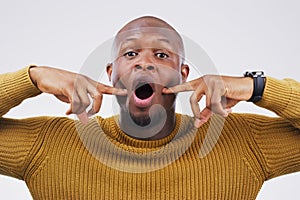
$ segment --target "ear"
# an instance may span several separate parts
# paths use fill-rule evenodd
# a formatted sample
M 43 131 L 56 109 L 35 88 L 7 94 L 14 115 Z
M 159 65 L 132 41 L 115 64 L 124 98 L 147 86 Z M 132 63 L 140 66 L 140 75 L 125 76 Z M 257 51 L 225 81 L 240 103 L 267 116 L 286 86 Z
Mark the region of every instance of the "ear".
M 189 72 L 190 70 L 188 65 L 186 64 L 182 64 L 181 66 L 181 70 L 182 82 L 186 82 L 187 78 L 188 78 Z
M 108 76 L 110 82 L 111 82 L 112 68 L 112 63 L 108 63 L 106 67 L 106 72 Z

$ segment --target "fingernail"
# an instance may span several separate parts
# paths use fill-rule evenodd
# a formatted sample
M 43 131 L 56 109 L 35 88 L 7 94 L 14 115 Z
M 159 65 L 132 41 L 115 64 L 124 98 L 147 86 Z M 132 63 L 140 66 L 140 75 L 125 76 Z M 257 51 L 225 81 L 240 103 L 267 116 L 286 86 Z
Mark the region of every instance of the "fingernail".
M 229 117 L 228 116 L 232 111 L 232 109 L 228 108 L 226 108 L 223 116 L 225 117 Z

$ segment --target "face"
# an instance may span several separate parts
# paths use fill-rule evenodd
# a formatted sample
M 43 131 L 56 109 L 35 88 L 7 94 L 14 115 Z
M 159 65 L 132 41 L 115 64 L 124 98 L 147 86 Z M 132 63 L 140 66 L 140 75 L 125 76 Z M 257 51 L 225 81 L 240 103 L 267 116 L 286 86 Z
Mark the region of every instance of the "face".
M 152 106 L 156 104 L 160 105 L 164 108 L 166 112 L 175 112 L 175 95 L 166 95 L 162 94 L 162 88 L 169 87 L 179 84 L 187 78 L 189 66 L 182 64 L 182 58 L 183 50 L 178 35 L 174 30 L 163 28 L 139 28 L 137 29 L 122 32 L 117 35 L 113 49 L 114 62 L 107 68 L 108 75 L 114 86 L 120 88 L 126 88 L 128 92 L 127 97 L 117 97 L 119 103 L 121 107 L 121 112 L 128 113 L 134 122 L 140 126 L 144 126 L 150 124 L 150 118 L 149 113 Z

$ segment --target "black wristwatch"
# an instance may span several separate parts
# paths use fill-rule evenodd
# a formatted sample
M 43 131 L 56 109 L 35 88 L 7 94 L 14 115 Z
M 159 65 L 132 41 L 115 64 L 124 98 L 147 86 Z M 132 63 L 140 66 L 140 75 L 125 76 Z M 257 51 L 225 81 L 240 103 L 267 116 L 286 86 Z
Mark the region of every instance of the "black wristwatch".
M 253 78 L 253 82 L 254 86 L 253 89 L 253 93 L 251 97 L 248 101 L 248 102 L 252 102 L 255 103 L 261 100 L 262 98 L 265 86 L 265 79 L 264 72 L 262 71 L 254 71 L 252 72 L 246 72 L 244 73 L 244 77 L 251 77 Z

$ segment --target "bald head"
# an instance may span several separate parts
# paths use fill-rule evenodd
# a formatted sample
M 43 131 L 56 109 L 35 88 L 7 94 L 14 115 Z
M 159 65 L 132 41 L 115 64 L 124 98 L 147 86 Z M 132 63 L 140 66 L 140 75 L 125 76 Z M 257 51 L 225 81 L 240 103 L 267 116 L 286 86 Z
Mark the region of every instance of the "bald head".
M 152 27 L 163 28 L 170 29 L 174 31 L 179 35 L 175 29 L 169 24 L 163 20 L 156 17 L 150 16 L 142 16 L 144 17 L 137 18 L 133 20 L 128 23 L 122 28 L 120 30 L 118 33 L 125 31 L 137 29 L 141 28 Z
M 179 53 L 182 58 L 184 58 L 184 47 L 182 39 L 179 33 L 169 24 L 165 21 L 156 17 L 150 16 L 144 16 L 135 19 L 129 22 L 123 27 L 119 30 L 115 38 L 114 44 L 115 48 L 121 42 L 122 42 L 123 38 L 129 37 L 132 34 L 138 33 L 147 32 L 151 34 L 156 34 L 154 33 L 162 34 L 168 38 L 170 38 L 172 43 L 177 43 L 179 48 L 179 50 L 178 55 Z M 123 36 L 126 35 L 126 37 Z

